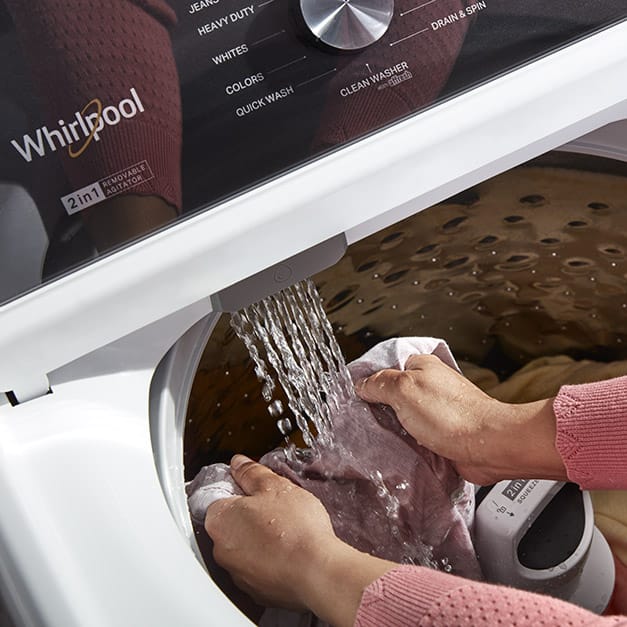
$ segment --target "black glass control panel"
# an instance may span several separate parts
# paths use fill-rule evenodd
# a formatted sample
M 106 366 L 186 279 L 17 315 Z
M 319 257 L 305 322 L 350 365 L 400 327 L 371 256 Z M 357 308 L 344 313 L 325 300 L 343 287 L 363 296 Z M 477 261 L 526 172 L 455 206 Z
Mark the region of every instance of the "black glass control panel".
M 0 0 L 0 77 L 3 86 L 0 103 L 0 303 L 5 302 L 129 242 L 200 211 L 208 210 L 221 200 L 453 96 L 506 71 L 627 18 L 626 0 L 589 1 L 557 0 L 279 0 L 109 0 L 100 3 L 81 0 Z

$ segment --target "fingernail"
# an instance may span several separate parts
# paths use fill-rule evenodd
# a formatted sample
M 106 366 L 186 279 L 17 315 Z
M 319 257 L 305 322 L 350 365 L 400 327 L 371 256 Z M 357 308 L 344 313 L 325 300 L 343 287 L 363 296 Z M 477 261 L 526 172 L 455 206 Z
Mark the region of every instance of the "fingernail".
M 355 387 L 364 387 L 368 379 L 367 377 L 363 377 L 365 378 L 358 379 L 355 384 Z
M 233 470 L 236 470 L 245 464 L 253 461 L 249 457 L 240 454 L 236 454 L 231 460 L 230 465 Z

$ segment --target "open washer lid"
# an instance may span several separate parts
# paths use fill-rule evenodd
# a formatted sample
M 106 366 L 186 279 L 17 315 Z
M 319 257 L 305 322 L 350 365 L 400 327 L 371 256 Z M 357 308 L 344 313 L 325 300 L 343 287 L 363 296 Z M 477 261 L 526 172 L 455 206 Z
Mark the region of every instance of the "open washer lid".
M 493 175 L 608 124 L 627 118 L 627 49 L 627 9 L 617 0 L 575 9 L 567 2 L 518 2 L 441 0 L 425 3 L 400 2 L 376 40 L 348 56 L 316 40 L 304 14 L 286 0 L 250 4 L 230 13 L 218 4 L 175 1 L 169 3 L 121 3 L 119 12 L 94 16 L 87 25 L 72 7 L 34 14 L 18 0 L 0 0 L 0 47 L 6 62 L 0 73 L 9 90 L 0 100 L 5 127 L 0 130 L 0 183 L 12 192 L 0 197 L 0 356 L 0 390 L 23 397 L 46 391 L 46 374 L 94 350 L 185 307 L 206 300 L 212 294 L 344 233 L 349 243 Z M 335 260 L 310 255 L 306 272 L 312 273 Z M 1 258 L 6 250 L 20 251 L 21 257 Z M 613 149 L 627 155 L 627 139 Z M 275 281 L 288 280 L 282 267 Z

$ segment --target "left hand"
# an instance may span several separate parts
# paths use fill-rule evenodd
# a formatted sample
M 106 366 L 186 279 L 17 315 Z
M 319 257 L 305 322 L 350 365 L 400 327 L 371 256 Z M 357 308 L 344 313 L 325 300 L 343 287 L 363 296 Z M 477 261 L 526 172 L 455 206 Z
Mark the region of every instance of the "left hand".
M 487 395 L 458 372 L 444 363 L 434 355 L 411 355 L 407 361 L 404 370 L 386 369 L 356 383 L 356 392 L 363 400 L 390 405 L 404 429 L 421 445 L 450 460 L 461 476 L 473 483 L 488 485 L 506 479 L 542 478 L 567 481 L 565 466 L 556 448 L 556 419 L 550 399 L 528 403 L 514 404 L 501 402 Z

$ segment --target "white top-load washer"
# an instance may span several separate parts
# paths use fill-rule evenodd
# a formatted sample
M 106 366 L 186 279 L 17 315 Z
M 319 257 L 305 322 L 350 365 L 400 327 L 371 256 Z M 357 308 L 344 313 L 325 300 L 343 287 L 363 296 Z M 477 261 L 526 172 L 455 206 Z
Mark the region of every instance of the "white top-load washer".
M 68 627 L 124 625 L 243 625 L 249 622 L 218 590 L 197 558 L 183 491 L 182 433 L 189 388 L 201 350 L 221 307 L 234 309 L 336 262 L 344 246 L 533 157 L 558 147 L 627 161 L 627 8 L 622 0 L 588 3 L 520 1 L 404 0 L 226 2 L 121 2 L 115 13 L 94 3 L 87 17 L 71 2 L 30 4 L 0 0 L 0 48 L 3 53 L 0 142 L 0 244 L 0 571 L 2 594 L 17 624 Z

